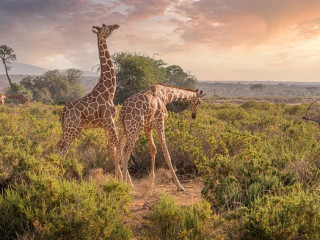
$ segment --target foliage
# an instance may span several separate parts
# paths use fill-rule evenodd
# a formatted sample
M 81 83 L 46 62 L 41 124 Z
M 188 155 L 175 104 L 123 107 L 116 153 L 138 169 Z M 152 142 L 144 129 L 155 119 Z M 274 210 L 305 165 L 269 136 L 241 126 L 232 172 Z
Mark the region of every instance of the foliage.
M 163 240 L 170 239 L 222 239 L 222 236 L 217 229 L 222 222 L 216 215 L 211 215 L 210 205 L 206 202 L 197 203 L 187 207 L 178 206 L 176 202 L 173 198 L 166 195 L 162 195 L 157 203 L 153 207 L 149 216 L 149 221 L 146 236 L 150 239 L 159 239 Z
M 69 69 L 64 72 L 57 70 L 48 71 L 42 75 L 38 76 L 27 76 L 21 80 L 20 85 L 31 92 L 33 96 L 33 100 L 45 103 L 56 103 L 60 101 L 73 99 L 78 98 L 84 95 L 84 90 L 80 83 L 82 76 L 82 71 L 74 69 Z
M 184 111 L 178 114 L 170 111 L 166 126 L 167 145 L 178 174 L 190 174 L 200 177 L 204 183 L 202 194 L 208 203 L 187 207 L 180 207 L 168 197 L 163 197 L 151 211 L 146 237 L 154 231 L 157 238 L 176 237 L 187 239 L 223 238 L 228 239 L 260 239 L 256 236 L 264 236 L 264 239 L 318 239 L 320 231 L 316 224 L 319 220 L 319 205 L 318 192 L 320 177 L 320 131 L 317 124 L 302 119 L 309 104 L 291 105 L 252 101 L 240 105 L 204 103 L 200 105 L 196 119 L 192 120 L 190 111 Z M 87 181 L 92 170 L 102 169 L 104 173 L 115 172 L 109 153 L 105 133 L 97 128 L 83 131 L 72 145 L 66 159 L 59 158 L 53 151 L 61 135 L 61 127 L 59 120 L 62 106 L 45 105 L 41 103 L 33 103 L 25 107 L 0 106 L 0 187 L 3 193 L 0 199 L 0 215 L 15 217 L 6 217 L 5 233 L 13 237 L 11 229 L 16 228 L 19 234 L 34 234 L 51 238 L 43 232 L 37 232 L 35 225 L 48 230 L 46 234 L 58 234 L 60 223 L 64 222 L 66 227 L 75 222 L 70 218 L 63 219 L 55 215 L 55 208 L 59 209 L 68 208 L 68 215 L 80 220 L 79 226 L 86 221 L 84 212 L 103 218 L 96 209 L 99 204 L 108 202 L 108 192 L 125 200 L 120 207 L 116 199 L 111 205 L 118 209 L 121 216 L 128 215 L 121 210 L 126 208 L 127 189 L 114 183 L 93 184 Z M 144 174 L 148 174 L 150 163 L 149 149 L 146 136 L 142 134 L 138 139 L 135 150 L 135 156 Z M 79 203 L 92 202 L 92 207 L 81 205 L 79 214 L 74 212 L 72 197 L 81 196 Z M 156 166 L 167 167 L 159 144 L 155 137 L 158 152 L 156 159 Z M 114 225 L 122 226 L 124 220 L 112 217 Z M 90 221 L 85 226 L 95 234 Z M 55 199 L 56 195 L 63 200 L 59 204 Z M 46 209 L 47 217 L 38 209 Z M 170 225 L 166 225 L 165 219 L 169 219 Z M 90 196 L 85 195 L 87 191 L 92 192 Z M 37 199 L 30 203 L 27 199 Z M 13 221 L 16 217 L 22 221 Z M 121 232 L 127 232 L 125 226 Z
M 196 90 L 196 85 L 198 81 L 195 76 L 193 76 L 185 72 L 184 71 L 180 66 L 176 65 L 171 65 L 167 67 L 166 68 L 166 83 L 170 85 Z M 170 111 L 176 112 L 180 112 L 188 108 L 190 103 L 186 102 L 172 102 L 167 105 L 167 109 Z
M 319 195 L 299 189 L 295 189 L 292 191 L 285 195 L 265 196 L 262 198 L 257 200 L 241 225 L 242 237 L 244 239 L 320 239 L 320 229 L 319 224 L 320 218 Z
M 23 234 L 27 231 L 32 231 L 41 239 L 128 239 L 132 236 L 129 228 L 124 226 L 121 218 L 124 213 L 122 207 L 128 203 L 127 189 L 111 182 L 97 186 L 91 183 L 62 180 L 58 179 L 51 175 L 41 174 L 39 176 L 31 175 L 29 181 L 14 185 L 7 190 L 4 196 L 0 196 L 0 233 L 3 239 L 11 239 L 17 234 Z
M 256 95 L 258 92 L 261 92 L 265 86 L 262 84 L 254 84 L 250 86 L 250 90 L 254 91 Z
M 164 67 L 165 63 L 161 60 L 158 60 L 148 56 L 137 53 L 121 52 L 113 55 L 113 60 L 115 65 L 117 77 L 117 91 L 114 100 L 116 104 L 121 103 L 130 96 L 136 93 L 146 89 L 152 85 L 158 82 L 164 82 L 166 75 L 166 70 Z
M 1 45 L 0 48 L 0 57 L 4 65 L 6 74 L 10 85 L 10 87 L 12 87 L 12 83 L 10 78 L 8 74 L 8 72 L 11 68 L 10 63 L 11 65 L 11 61 L 16 61 L 16 55 L 14 53 L 13 49 L 9 47 L 6 45 Z
M 53 152 L 61 134 L 61 127 L 59 120 L 62 106 L 47 106 L 40 103 L 33 103 L 23 108 L 4 106 L 0 107 L 0 190 L 3 194 L 0 198 L 0 234 L 3 239 L 13 239 L 16 235 L 25 236 L 33 235 L 38 239 L 89 239 L 93 237 L 99 239 L 129 239 L 132 234 L 128 226 L 124 226 L 124 219 L 128 214 L 127 206 L 129 199 L 128 187 L 113 181 L 107 182 L 104 174 L 99 176 L 102 180 L 98 185 L 94 179 L 88 182 L 90 169 L 109 168 L 109 172 L 113 171 L 111 162 L 106 151 L 108 147 L 103 131 L 87 131 L 80 137 L 80 141 L 75 141 L 73 150 L 66 159 L 62 159 Z M 88 158 L 93 162 L 88 162 Z
M 198 81 L 195 76 L 193 76 L 185 72 L 184 71 L 180 66 L 176 65 L 171 65 L 167 67 L 166 68 L 166 83 L 170 85 L 187 88 L 187 89 L 191 89 L 195 90 L 196 86 L 196 85 Z

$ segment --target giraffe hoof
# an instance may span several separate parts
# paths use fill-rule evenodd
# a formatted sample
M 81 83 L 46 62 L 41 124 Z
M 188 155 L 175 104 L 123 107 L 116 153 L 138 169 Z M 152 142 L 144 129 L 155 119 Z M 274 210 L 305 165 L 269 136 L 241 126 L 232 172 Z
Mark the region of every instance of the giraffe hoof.
M 181 186 L 178 186 L 177 190 L 178 192 L 182 191 L 182 192 L 186 190 L 180 185 Z

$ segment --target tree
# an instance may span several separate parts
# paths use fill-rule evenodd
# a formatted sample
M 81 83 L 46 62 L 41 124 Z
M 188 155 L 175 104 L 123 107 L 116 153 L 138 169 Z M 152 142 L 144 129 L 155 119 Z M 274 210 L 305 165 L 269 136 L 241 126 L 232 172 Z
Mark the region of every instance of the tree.
M 31 91 L 33 96 L 33 100 L 42 102 L 47 103 L 57 103 L 61 101 L 65 101 L 81 97 L 84 93 L 84 88 L 80 85 L 80 81 L 82 77 L 82 72 L 79 70 L 73 69 L 69 69 L 64 72 L 60 72 L 59 70 L 54 70 L 45 72 L 44 74 L 36 77 L 28 76 L 22 79 L 20 83 L 24 88 Z
M 193 76 L 185 72 L 184 71 L 180 66 L 176 65 L 171 65 L 166 68 L 166 83 L 170 85 L 181 87 L 189 89 L 195 89 L 198 81 L 195 76 Z M 190 103 L 186 102 L 172 102 L 167 105 L 168 110 L 171 111 L 176 112 L 180 112 L 188 108 Z
M 68 81 L 71 85 L 80 84 L 81 80 L 83 79 L 82 72 L 81 70 L 70 68 L 72 69 L 69 69 L 65 70 L 64 74 L 67 78 Z
M 256 94 L 257 96 L 258 92 L 261 92 L 265 86 L 262 84 L 253 84 L 252 86 L 251 84 L 250 90 L 254 91 L 255 92 L 255 96 Z
M 117 89 L 114 101 L 116 104 L 123 103 L 125 99 L 134 94 L 141 91 L 146 89 L 152 85 L 158 82 L 165 82 L 166 78 L 166 68 L 164 67 L 165 63 L 161 60 L 155 59 L 150 57 L 143 54 L 135 53 L 124 52 L 120 52 L 113 55 L 113 59 L 115 66 L 117 78 Z
M 12 83 L 10 78 L 8 72 L 11 68 L 10 63 L 11 65 L 11 61 L 16 61 L 16 55 L 14 53 L 13 49 L 9 47 L 6 45 L 1 45 L 0 48 L 0 57 L 5 67 L 6 76 L 7 76 L 11 89 L 12 87 Z
M 186 73 L 180 66 L 176 65 L 171 65 L 166 68 L 166 83 L 170 85 L 187 88 L 190 89 L 195 89 L 198 81 L 196 78 L 196 77 Z

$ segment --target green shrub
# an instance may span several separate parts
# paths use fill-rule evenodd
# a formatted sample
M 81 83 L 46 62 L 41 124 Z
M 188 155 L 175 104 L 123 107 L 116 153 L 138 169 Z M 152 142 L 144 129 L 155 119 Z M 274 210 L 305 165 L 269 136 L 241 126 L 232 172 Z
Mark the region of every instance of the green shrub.
M 187 207 L 182 207 L 178 205 L 173 198 L 163 194 L 160 199 L 153 207 L 149 216 L 148 228 L 146 232 L 146 239 L 162 239 L 160 240 L 172 239 L 222 239 L 222 233 L 220 233 L 218 229 L 222 222 L 217 215 L 211 215 L 210 205 L 206 202 L 197 203 Z
M 296 190 L 288 194 L 269 196 L 267 195 L 255 201 L 247 216 L 243 220 L 240 228 L 242 232 L 242 239 L 275 239 L 320 239 L 320 212 L 319 197 L 315 194 L 302 190 Z
M 78 183 L 73 181 L 60 180 L 48 175 L 30 176 L 30 181 L 14 185 L 6 191 L 4 195 L 0 197 L 0 231 L 1 239 L 13 239 L 17 234 L 21 235 L 32 232 L 40 239 L 129 239 L 132 235 L 131 230 L 123 222 L 123 217 L 127 214 L 126 207 L 129 201 L 128 190 L 125 186 L 114 182 L 104 183 L 98 186 L 90 183 L 82 182 Z

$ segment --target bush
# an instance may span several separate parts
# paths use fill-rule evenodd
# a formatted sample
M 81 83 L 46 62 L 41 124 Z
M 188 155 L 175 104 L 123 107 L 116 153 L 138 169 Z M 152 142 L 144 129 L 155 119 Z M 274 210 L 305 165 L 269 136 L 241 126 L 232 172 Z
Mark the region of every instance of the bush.
M 285 195 L 265 196 L 257 200 L 253 205 L 241 226 L 242 235 L 242 239 L 320 239 L 320 228 L 319 224 L 320 220 L 320 214 L 319 197 L 315 194 L 309 192 L 305 190 L 298 189 Z
M 219 225 L 222 223 L 218 216 L 214 215 L 211 215 L 210 205 L 206 202 L 198 203 L 188 207 L 184 207 L 178 206 L 174 199 L 163 194 L 160 199 L 153 207 L 149 216 L 149 221 L 146 236 L 149 239 L 159 239 L 163 240 L 168 239 L 222 239 L 222 235 L 218 230 Z
M 128 190 L 125 186 L 111 182 L 102 184 L 99 186 L 84 182 L 79 183 L 72 181 L 60 180 L 48 175 L 44 175 L 37 176 L 35 175 L 31 177 L 30 182 L 24 182 L 14 185 L 7 190 L 4 195 L 0 197 L 0 234 L 3 239 L 11 239 L 19 235 L 31 232 L 40 239 L 129 239 L 132 235 L 131 231 L 128 227 L 124 226 L 123 219 L 126 212 L 125 210 L 129 200 L 128 195 Z

